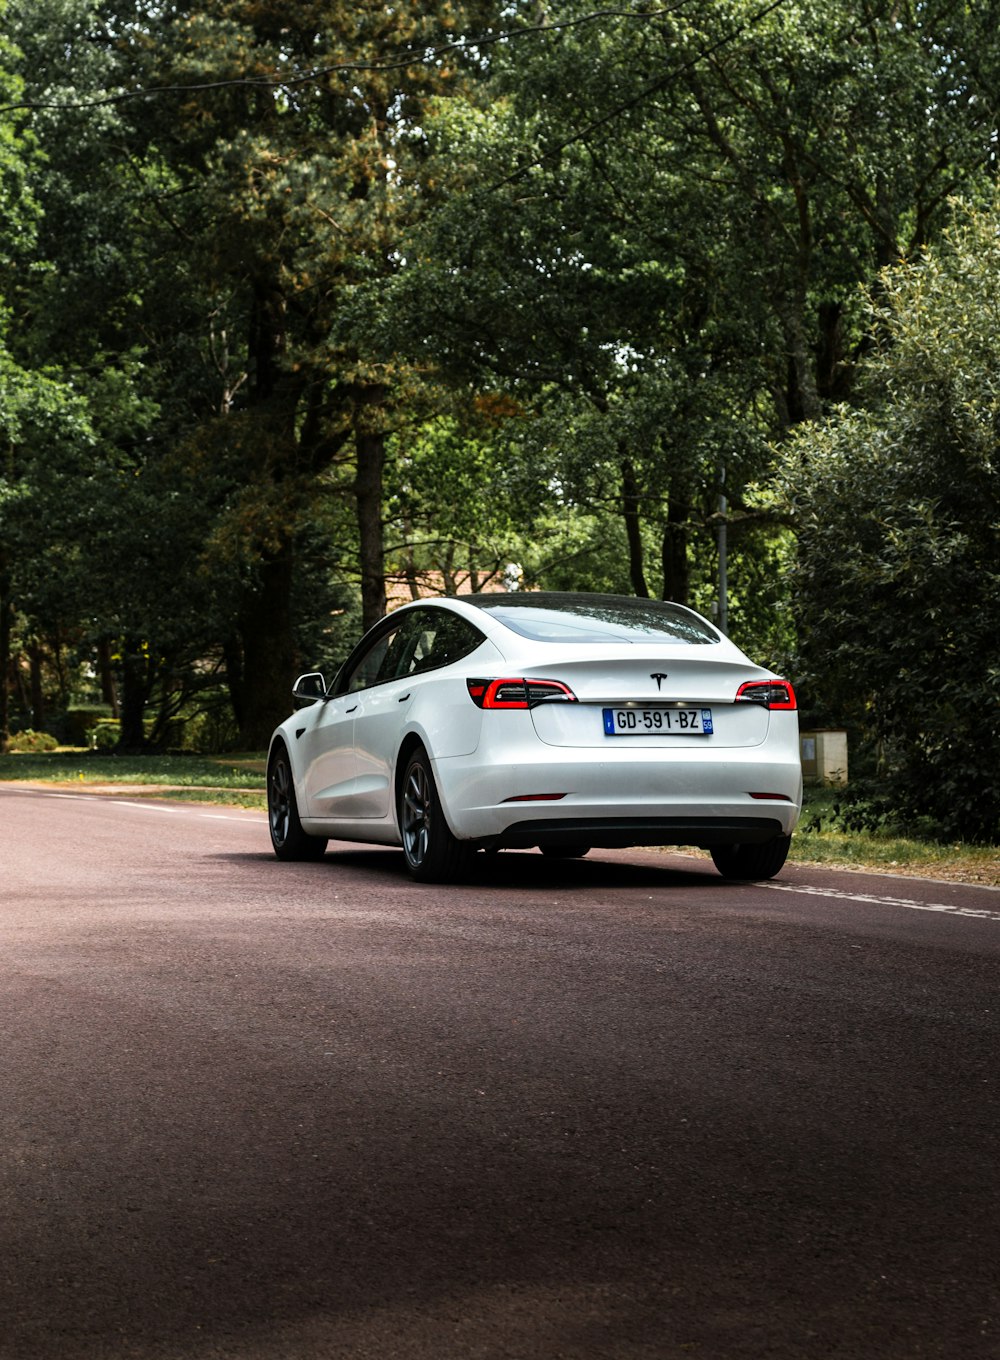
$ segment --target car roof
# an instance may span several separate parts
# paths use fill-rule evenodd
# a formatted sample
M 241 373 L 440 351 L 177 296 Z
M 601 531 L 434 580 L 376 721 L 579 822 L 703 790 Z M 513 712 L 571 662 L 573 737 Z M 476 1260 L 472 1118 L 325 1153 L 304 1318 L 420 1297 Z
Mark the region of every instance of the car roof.
M 697 612 L 674 602 L 623 595 L 581 592 L 522 591 L 481 593 L 424 599 L 409 603 L 393 613 L 409 612 L 419 607 L 443 607 L 458 613 L 495 638 L 513 633 L 538 643 L 622 641 L 633 641 L 662 632 L 665 637 L 690 643 L 721 643 L 729 640 Z M 565 622 L 556 622 L 561 614 Z

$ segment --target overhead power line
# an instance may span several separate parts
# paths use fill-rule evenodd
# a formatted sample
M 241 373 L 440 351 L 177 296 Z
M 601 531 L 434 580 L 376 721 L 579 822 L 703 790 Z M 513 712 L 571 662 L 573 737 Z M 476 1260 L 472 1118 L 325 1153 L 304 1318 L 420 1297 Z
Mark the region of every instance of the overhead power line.
M 470 54 L 489 46 L 526 37 L 557 33 L 610 18 L 620 18 L 645 21 L 669 16 L 682 6 L 685 0 L 678 0 L 678 4 L 655 10 L 600 9 L 574 19 L 533 25 L 472 37 L 465 37 L 434 46 L 419 45 L 405 48 L 390 60 L 382 62 L 346 62 L 317 67 L 301 73 L 266 77 L 236 77 L 212 81 L 164 85 L 133 89 L 86 100 L 26 100 L 0 106 L 0 113 L 49 109 L 69 111 L 102 108 L 134 100 L 169 95 L 188 95 L 230 88 L 268 89 L 292 89 L 335 75 L 388 72 L 433 62 L 444 56 L 457 53 Z

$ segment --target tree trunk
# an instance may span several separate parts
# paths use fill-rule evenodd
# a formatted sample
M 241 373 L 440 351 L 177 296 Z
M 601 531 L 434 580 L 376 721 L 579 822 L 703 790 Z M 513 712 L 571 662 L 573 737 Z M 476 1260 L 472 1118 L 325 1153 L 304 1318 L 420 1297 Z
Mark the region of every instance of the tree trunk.
M 639 508 L 640 504 L 639 490 L 634 467 L 630 459 L 626 457 L 622 462 L 622 508 L 625 524 L 628 548 L 630 577 L 633 590 L 638 597 L 649 598 L 650 594 L 644 572 L 643 551 Z
M 420 598 L 420 592 L 413 546 L 413 527 L 408 518 L 404 517 L 403 527 L 406 544 L 406 554 L 404 570 L 404 577 L 411 599 L 415 601 Z
M 357 473 L 355 485 L 357 520 L 359 533 L 363 627 L 367 630 L 386 614 L 386 604 L 384 572 L 383 507 L 383 483 L 385 459 L 385 435 L 381 429 L 358 428 L 356 435 Z M 364 395 L 365 406 L 379 405 L 384 397 L 384 388 L 371 388 Z
M 10 646 L 13 624 L 13 607 L 9 597 L 9 583 L 4 574 L 0 574 L 0 754 L 4 754 L 8 751 L 10 737 L 9 720 L 10 705 L 9 698 Z
M 278 553 L 265 557 L 261 565 L 256 588 L 247 592 L 240 610 L 238 627 L 242 648 L 243 685 L 237 710 L 240 740 L 243 750 L 266 750 L 274 729 L 291 711 L 291 689 L 295 678 L 296 652 L 291 622 L 291 593 L 295 554 L 290 543 Z
M 239 634 L 235 633 L 224 642 L 223 648 L 226 681 L 230 700 L 237 727 L 241 729 L 243 725 L 245 706 L 245 674 L 243 660 L 243 651 Z
M 807 337 L 805 320 L 807 303 L 804 290 L 792 299 L 786 299 L 779 308 L 787 348 L 789 381 L 787 413 L 791 424 L 818 419 L 823 412 L 817 385 L 816 360 Z
M 145 748 L 143 722 L 147 696 L 146 690 L 147 666 L 140 638 L 133 636 L 124 638 L 123 647 L 121 716 L 118 750 L 126 754 L 141 754 Z
M 686 497 L 673 493 L 669 497 L 667 517 L 662 542 L 663 598 L 685 605 L 688 601 L 690 586 L 690 567 L 688 557 L 688 527 L 689 507 Z
M 111 652 L 110 643 L 107 638 L 100 638 L 97 643 L 97 667 L 103 702 L 110 706 L 112 717 L 120 719 L 120 708 L 113 670 L 111 662 Z
M 37 638 L 31 641 L 28 648 L 32 721 L 32 726 L 35 731 L 42 731 L 45 725 L 46 717 L 43 683 L 43 652 Z

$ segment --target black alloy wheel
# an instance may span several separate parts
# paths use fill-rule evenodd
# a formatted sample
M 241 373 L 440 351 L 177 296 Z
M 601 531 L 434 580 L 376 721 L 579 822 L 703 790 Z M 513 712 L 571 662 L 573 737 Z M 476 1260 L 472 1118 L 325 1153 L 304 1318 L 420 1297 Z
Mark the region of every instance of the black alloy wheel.
M 446 822 L 434 780 L 429 757 L 422 747 L 416 749 L 408 760 L 400 789 L 398 804 L 399 827 L 407 868 L 415 880 L 423 882 L 450 882 L 464 875 L 470 867 L 475 853 L 472 846 L 455 838 Z
M 273 849 L 277 857 L 286 861 L 308 861 L 323 858 L 328 840 L 310 835 L 303 830 L 299 817 L 291 769 L 287 752 L 283 746 L 277 746 L 272 754 L 268 769 L 267 788 L 269 827 Z

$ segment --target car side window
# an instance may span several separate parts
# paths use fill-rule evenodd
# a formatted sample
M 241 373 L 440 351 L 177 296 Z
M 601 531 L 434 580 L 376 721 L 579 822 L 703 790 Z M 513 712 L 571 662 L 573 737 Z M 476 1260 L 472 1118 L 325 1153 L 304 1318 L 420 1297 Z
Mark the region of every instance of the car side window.
M 484 639 L 484 635 L 473 625 L 464 619 L 443 609 L 414 612 L 413 618 L 420 616 L 420 629 L 408 661 L 410 674 L 414 674 L 439 668 L 452 663 L 476 649 Z
M 410 660 L 417 642 L 419 633 L 419 625 L 414 614 L 408 614 L 403 616 L 384 654 L 378 673 L 376 683 L 383 683 L 405 677 L 410 671 Z
M 440 668 L 470 653 L 484 640 L 484 634 L 469 622 L 443 609 L 419 609 L 408 612 L 400 618 L 398 626 L 382 634 L 353 666 L 339 692 L 352 693 L 394 680 Z
M 354 693 L 380 683 L 385 677 L 381 672 L 386 668 L 387 658 L 398 651 L 399 635 L 402 630 L 398 627 L 381 635 L 356 663 L 349 674 L 341 692 Z

